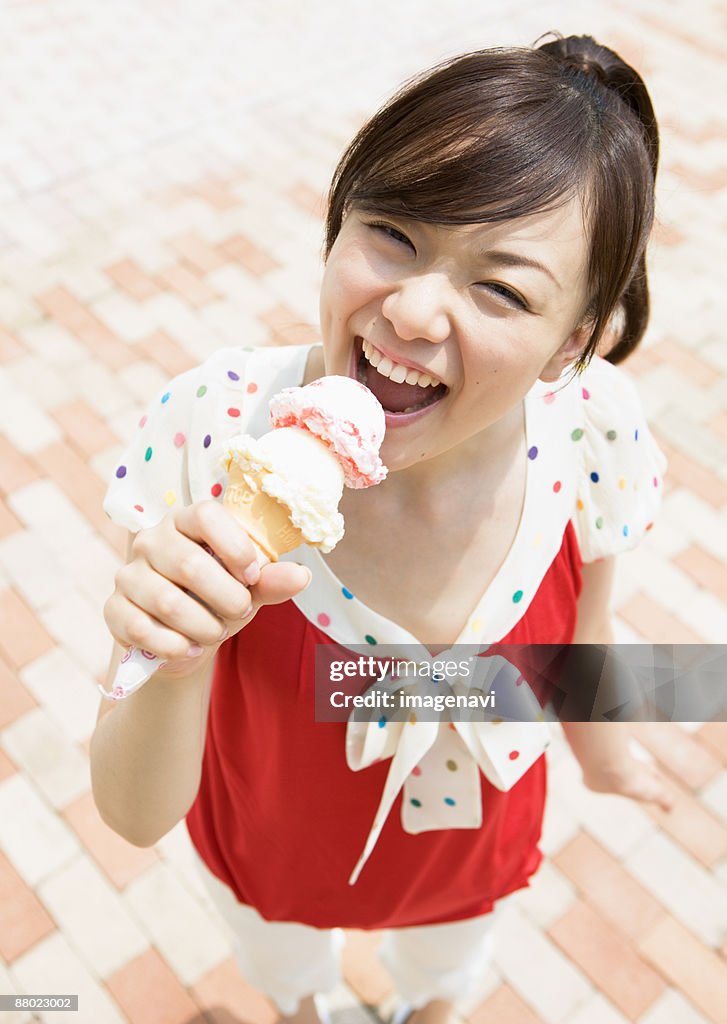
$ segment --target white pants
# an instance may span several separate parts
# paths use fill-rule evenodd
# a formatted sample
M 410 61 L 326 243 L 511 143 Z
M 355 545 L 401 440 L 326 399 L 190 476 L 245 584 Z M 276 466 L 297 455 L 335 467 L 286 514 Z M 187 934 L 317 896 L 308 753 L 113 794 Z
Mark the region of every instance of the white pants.
M 320 929 L 297 923 L 265 921 L 253 908 L 239 903 L 231 890 L 213 875 L 197 856 L 200 872 L 213 902 L 234 933 L 236 961 L 246 981 L 267 995 L 284 1015 L 295 1014 L 301 999 L 312 994 L 331 990 L 341 981 L 340 956 L 345 939 L 341 929 Z M 491 954 L 490 929 L 494 914 L 451 923 L 386 930 L 377 955 L 392 976 L 399 996 L 417 1009 L 433 999 L 446 999 L 464 1006 L 478 988 Z

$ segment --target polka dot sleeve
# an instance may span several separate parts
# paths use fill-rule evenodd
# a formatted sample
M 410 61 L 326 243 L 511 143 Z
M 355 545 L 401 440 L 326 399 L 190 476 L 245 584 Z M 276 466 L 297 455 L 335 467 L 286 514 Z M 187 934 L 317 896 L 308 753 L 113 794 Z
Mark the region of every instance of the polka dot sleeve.
M 159 523 L 173 506 L 191 504 L 188 471 L 188 449 L 193 406 L 197 393 L 202 387 L 203 367 L 198 367 L 175 378 L 151 402 L 142 416 L 130 441 L 119 457 L 104 502 L 104 511 L 113 521 L 134 533 Z
M 666 460 L 649 431 L 635 386 L 623 371 L 601 359 L 595 359 L 575 384 L 580 388 L 582 423 L 572 434 L 579 434 L 579 465 L 574 522 L 583 561 L 590 562 L 617 554 L 636 546 L 652 526 L 661 502 Z

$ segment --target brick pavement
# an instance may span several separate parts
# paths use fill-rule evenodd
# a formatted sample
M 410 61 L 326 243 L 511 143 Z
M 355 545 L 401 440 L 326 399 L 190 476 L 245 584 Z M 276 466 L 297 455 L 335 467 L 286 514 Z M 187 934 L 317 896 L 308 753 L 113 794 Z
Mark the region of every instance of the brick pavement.
M 727 17 L 718 0 L 594 4 L 560 2 L 495 4 L 426 0 L 358 5 L 220 0 L 173 6 L 154 0 L 95 6 L 87 0 L 6 2 L 2 8 L 0 225 L 0 991 L 81 992 L 83 1024 L 274 1023 L 274 1011 L 238 974 L 227 938 L 194 874 L 186 834 L 180 826 L 151 850 L 133 849 L 101 823 L 89 794 L 88 747 L 109 646 L 101 611 L 121 556 L 123 532 L 105 520 L 99 504 L 119 451 L 149 397 L 167 380 L 226 344 L 303 343 L 315 337 L 322 198 L 336 156 L 364 115 L 406 75 L 449 53 L 492 43 L 528 43 L 546 29 L 589 31 L 618 48 L 647 76 L 664 131 L 658 223 L 651 251 L 654 317 L 643 350 L 628 363 L 671 466 L 663 515 L 640 549 L 622 559 L 616 591 L 617 637 L 620 641 L 724 642 L 727 637 L 727 354 L 719 315 L 727 228 L 727 161 L 723 70 Z M 640 743 L 669 773 L 676 799 L 673 815 L 586 793 L 561 739 L 555 743 L 544 843 L 547 860 L 531 889 L 513 898 L 498 929 L 498 947 L 471 1024 L 619 1024 L 720 1024 L 727 1010 L 727 728 L 654 725 L 637 729 Z M 385 1017 L 392 1004 L 391 981 L 373 957 L 376 936 L 351 932 L 344 961 L 346 982 L 334 995 L 337 1021 Z M 24 1024 L 31 1016 L 2 1014 L 3 1023 Z

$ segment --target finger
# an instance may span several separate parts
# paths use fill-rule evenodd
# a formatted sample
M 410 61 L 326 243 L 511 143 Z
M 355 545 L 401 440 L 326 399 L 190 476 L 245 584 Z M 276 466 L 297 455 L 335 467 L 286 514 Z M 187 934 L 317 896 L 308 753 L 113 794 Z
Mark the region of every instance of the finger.
M 203 645 L 196 644 L 194 640 L 169 628 L 151 616 L 143 609 L 135 605 L 124 596 L 116 593 L 107 601 L 104 611 L 108 627 L 115 640 L 124 648 L 132 647 L 152 653 L 161 660 L 167 662 L 175 662 L 181 659 L 199 657 L 205 650 Z
M 201 544 L 206 543 L 232 576 L 244 583 L 253 584 L 258 581 L 260 572 L 258 550 L 243 527 L 233 514 L 219 502 L 206 501 L 179 509 L 174 517 L 177 529 L 191 540 Z
M 209 608 L 214 615 L 226 620 L 238 620 L 246 614 L 250 605 L 249 589 L 199 543 L 172 529 L 162 544 L 159 537 L 145 537 L 138 545 L 139 562 L 142 567 L 146 564 L 152 575 L 159 575 L 190 594 Z M 137 600 L 137 593 L 130 593 L 133 599 Z
M 161 624 L 189 638 L 190 642 L 208 646 L 219 642 L 225 629 L 225 621 L 215 614 L 205 605 L 199 602 L 194 596 L 150 568 L 144 561 L 134 561 L 117 573 L 117 588 L 122 595 Z M 235 605 L 235 612 L 242 608 L 242 615 L 248 614 L 252 601 L 249 592 L 239 584 L 234 585 L 240 587 L 246 596 L 241 603 Z
M 253 600 L 253 607 L 269 604 L 277 604 L 290 599 L 305 589 L 310 583 L 312 576 L 309 569 L 294 562 L 281 562 L 266 565 L 262 568 L 259 583 L 251 589 Z

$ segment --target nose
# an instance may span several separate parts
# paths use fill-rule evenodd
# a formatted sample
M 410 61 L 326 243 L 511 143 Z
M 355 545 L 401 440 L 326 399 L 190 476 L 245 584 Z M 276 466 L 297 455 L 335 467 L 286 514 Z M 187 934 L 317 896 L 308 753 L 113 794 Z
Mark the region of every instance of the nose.
M 451 285 L 444 275 L 430 273 L 410 276 L 398 282 L 382 302 L 382 313 L 391 324 L 397 336 L 405 340 L 423 339 L 435 343 L 446 341 L 451 329 L 451 306 L 450 297 Z

